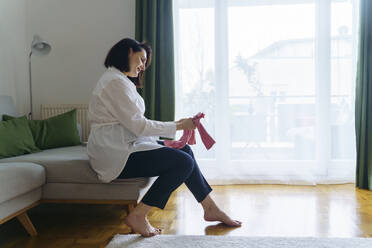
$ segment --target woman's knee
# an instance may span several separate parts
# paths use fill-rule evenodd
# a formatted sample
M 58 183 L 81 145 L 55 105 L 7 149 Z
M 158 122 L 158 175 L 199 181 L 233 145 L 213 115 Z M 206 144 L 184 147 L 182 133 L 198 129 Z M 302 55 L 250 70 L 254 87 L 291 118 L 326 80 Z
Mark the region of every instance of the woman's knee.
M 186 144 L 182 149 L 182 151 L 183 151 L 191 155 L 193 155 L 193 154 L 192 150 L 190 146 Z
M 184 174 L 190 174 L 194 168 L 194 161 L 192 157 L 190 155 L 186 154 L 181 154 L 179 158 L 179 159 L 176 160 L 177 164 L 176 166 L 177 170 L 183 173 Z

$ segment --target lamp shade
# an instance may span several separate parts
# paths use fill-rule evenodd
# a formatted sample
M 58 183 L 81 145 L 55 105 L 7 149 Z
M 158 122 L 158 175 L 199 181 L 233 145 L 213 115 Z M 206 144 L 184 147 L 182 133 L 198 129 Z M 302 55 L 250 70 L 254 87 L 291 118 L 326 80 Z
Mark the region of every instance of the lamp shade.
M 38 35 L 34 35 L 33 42 L 32 40 L 31 46 L 31 50 L 33 54 L 41 56 L 43 55 L 47 55 L 50 52 L 51 48 L 50 44 L 49 44 L 45 41 L 41 39 Z

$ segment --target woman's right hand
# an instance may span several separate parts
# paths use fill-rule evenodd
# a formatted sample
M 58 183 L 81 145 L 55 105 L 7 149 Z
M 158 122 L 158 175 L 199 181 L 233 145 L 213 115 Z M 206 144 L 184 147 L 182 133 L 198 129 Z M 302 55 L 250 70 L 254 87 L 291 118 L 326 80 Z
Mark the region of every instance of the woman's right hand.
M 193 121 L 192 118 L 183 118 L 185 119 L 181 119 L 177 121 L 176 122 L 176 129 L 179 130 L 193 130 L 197 127 L 196 126 Z

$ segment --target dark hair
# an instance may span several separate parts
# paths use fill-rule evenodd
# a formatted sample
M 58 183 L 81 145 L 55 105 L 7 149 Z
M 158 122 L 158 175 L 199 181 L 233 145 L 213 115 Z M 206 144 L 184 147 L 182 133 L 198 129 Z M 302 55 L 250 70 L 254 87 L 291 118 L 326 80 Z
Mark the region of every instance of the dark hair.
M 123 72 L 127 72 L 130 70 L 129 65 L 129 53 L 131 47 L 134 52 L 138 52 L 144 49 L 147 55 L 147 59 L 145 65 L 145 70 L 149 67 L 152 57 L 152 50 L 149 44 L 146 42 L 138 43 L 140 42 L 130 38 L 126 38 L 121 40 L 112 47 L 109 51 L 106 57 L 104 64 L 106 68 L 110 67 L 114 67 L 119 70 Z M 127 77 L 139 88 L 143 88 L 143 75 L 144 71 L 140 71 L 137 77 Z

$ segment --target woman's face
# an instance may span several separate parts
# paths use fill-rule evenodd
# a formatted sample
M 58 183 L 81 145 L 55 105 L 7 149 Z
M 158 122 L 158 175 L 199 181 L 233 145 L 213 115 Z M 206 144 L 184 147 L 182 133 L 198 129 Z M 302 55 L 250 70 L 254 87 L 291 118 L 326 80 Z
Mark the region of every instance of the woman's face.
M 129 56 L 129 66 L 130 68 L 129 72 L 125 72 L 126 75 L 130 77 L 137 77 L 140 71 L 144 71 L 147 58 L 147 55 L 145 50 L 143 49 L 140 50 L 142 51 L 134 52 L 130 47 Z

